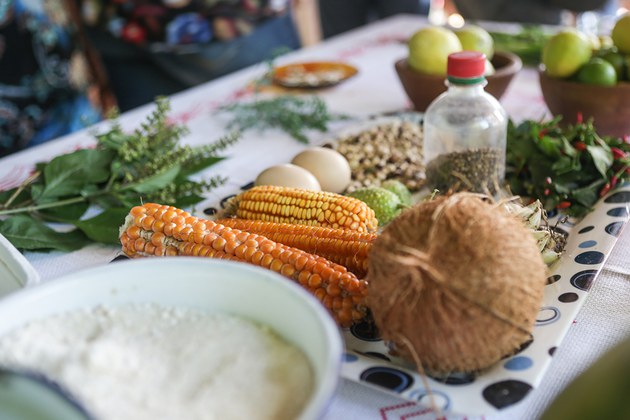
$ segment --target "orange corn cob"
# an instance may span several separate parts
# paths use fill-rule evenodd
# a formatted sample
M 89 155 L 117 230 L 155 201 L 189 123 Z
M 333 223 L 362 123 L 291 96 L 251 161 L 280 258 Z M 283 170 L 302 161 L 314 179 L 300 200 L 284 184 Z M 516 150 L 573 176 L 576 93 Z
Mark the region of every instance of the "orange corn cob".
M 287 223 L 348 229 L 363 232 L 376 232 L 378 222 L 372 209 L 360 200 L 334 193 L 276 186 L 263 185 L 254 187 L 238 195 L 231 199 L 221 217 L 235 216 L 242 219 L 259 220 L 281 223 Z
M 132 208 L 120 230 L 120 236 L 123 252 L 130 257 L 155 256 L 199 256 L 217 258 L 246 262 L 273 270 L 295 281 L 307 289 L 329 309 L 336 320 L 341 326 L 348 326 L 364 318 L 366 314 L 365 301 L 367 294 L 367 282 L 359 279 L 345 268 L 326 259 L 301 250 L 277 243 L 261 235 L 230 228 L 209 220 L 197 218 L 182 210 L 170 206 L 149 203 Z
M 257 220 L 250 220 L 235 218 L 218 219 L 214 222 L 239 230 L 262 235 L 276 242 L 312 253 L 344 266 L 360 278 L 366 277 L 367 271 L 367 258 L 373 242 L 377 237 L 376 233 L 357 232 L 345 229 L 335 229 L 327 227 L 268 222 Z

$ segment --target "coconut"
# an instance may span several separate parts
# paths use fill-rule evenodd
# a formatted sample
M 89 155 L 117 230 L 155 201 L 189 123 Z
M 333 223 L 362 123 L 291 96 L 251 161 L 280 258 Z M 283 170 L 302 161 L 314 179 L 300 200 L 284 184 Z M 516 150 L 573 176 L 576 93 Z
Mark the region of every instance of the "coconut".
M 535 241 L 522 222 L 507 213 L 502 205 L 493 203 L 478 194 L 458 193 L 419 204 L 405 211 L 386 226 L 373 245 L 369 261 L 369 304 L 375 322 L 383 338 L 392 344 L 395 352 L 415 363 L 419 371 L 439 375 L 446 375 L 456 372 L 475 372 L 488 368 L 504 357 L 513 353 L 529 340 L 541 302 L 548 272 Z

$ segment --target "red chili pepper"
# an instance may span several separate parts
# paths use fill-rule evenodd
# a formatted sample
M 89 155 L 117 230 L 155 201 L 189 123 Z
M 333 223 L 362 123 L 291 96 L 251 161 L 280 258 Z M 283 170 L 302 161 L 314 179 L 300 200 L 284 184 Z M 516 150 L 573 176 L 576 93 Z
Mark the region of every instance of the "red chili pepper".
M 552 181 L 551 177 L 547 177 L 545 180 L 545 181 L 547 184 L 551 184 L 552 182 Z
M 599 193 L 599 196 L 602 197 L 606 195 L 610 190 L 611 189 L 611 185 L 608 181 L 602 188 Z
M 559 209 L 565 209 L 571 206 L 573 204 L 569 201 L 560 201 L 556 207 Z
M 626 152 L 616 147 L 611 147 L 611 151 L 613 155 L 614 159 L 619 159 L 617 160 L 624 159 L 626 156 Z
M 630 135 L 624 135 L 623 137 L 623 141 L 627 144 L 630 144 Z
M 551 191 L 549 190 L 551 189 L 547 188 L 544 191 L 544 195 L 547 196 L 549 196 Z
M 582 124 L 583 122 L 583 113 L 578 111 L 576 116 L 576 120 L 577 124 Z
M 549 130 L 545 128 L 545 129 L 540 130 L 538 136 L 539 139 L 541 139 L 546 135 Z
M 585 143 L 581 141 L 580 141 L 573 143 L 574 148 L 579 151 L 583 151 L 586 150 L 587 147 Z

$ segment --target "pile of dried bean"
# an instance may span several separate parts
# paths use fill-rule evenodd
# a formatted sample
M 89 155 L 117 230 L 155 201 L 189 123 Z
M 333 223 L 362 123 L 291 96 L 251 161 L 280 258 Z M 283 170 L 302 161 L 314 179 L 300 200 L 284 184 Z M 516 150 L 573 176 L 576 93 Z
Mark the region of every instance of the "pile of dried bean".
M 421 125 L 413 122 L 400 120 L 381 124 L 354 134 L 343 136 L 324 146 L 333 148 L 345 156 L 349 163 L 352 171 L 352 181 L 347 191 L 351 192 L 358 188 L 372 186 L 378 186 L 382 182 L 389 179 L 396 179 L 404 184 L 412 191 L 418 191 L 424 184 L 424 169 L 422 153 L 423 143 L 423 137 Z

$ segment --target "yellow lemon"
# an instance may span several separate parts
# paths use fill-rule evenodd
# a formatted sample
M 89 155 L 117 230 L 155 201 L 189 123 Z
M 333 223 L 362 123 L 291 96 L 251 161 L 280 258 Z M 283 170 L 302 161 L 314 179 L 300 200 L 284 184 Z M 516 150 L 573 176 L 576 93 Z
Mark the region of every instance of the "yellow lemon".
M 615 24 L 611 33 L 611 37 L 615 46 L 619 49 L 619 51 L 625 54 L 630 54 L 630 13 L 626 13 L 617 20 Z
M 413 34 L 408 42 L 409 53 L 408 60 L 408 64 L 415 70 L 424 73 L 441 76 L 446 76 L 448 55 L 462 50 L 462 45 L 455 33 L 445 28 L 434 26 L 430 26 L 422 29 Z
M 542 63 L 544 64 L 546 73 L 552 77 L 564 78 L 573 75 L 580 67 L 588 62 L 592 54 L 591 43 L 587 37 L 579 31 L 572 29 L 565 29 L 552 36 L 544 45 L 542 53 Z
M 455 32 L 461 43 L 463 50 L 478 51 L 484 53 L 488 59 L 491 59 L 494 53 L 494 42 L 492 36 L 484 29 L 478 26 L 473 25 L 469 25 Z

